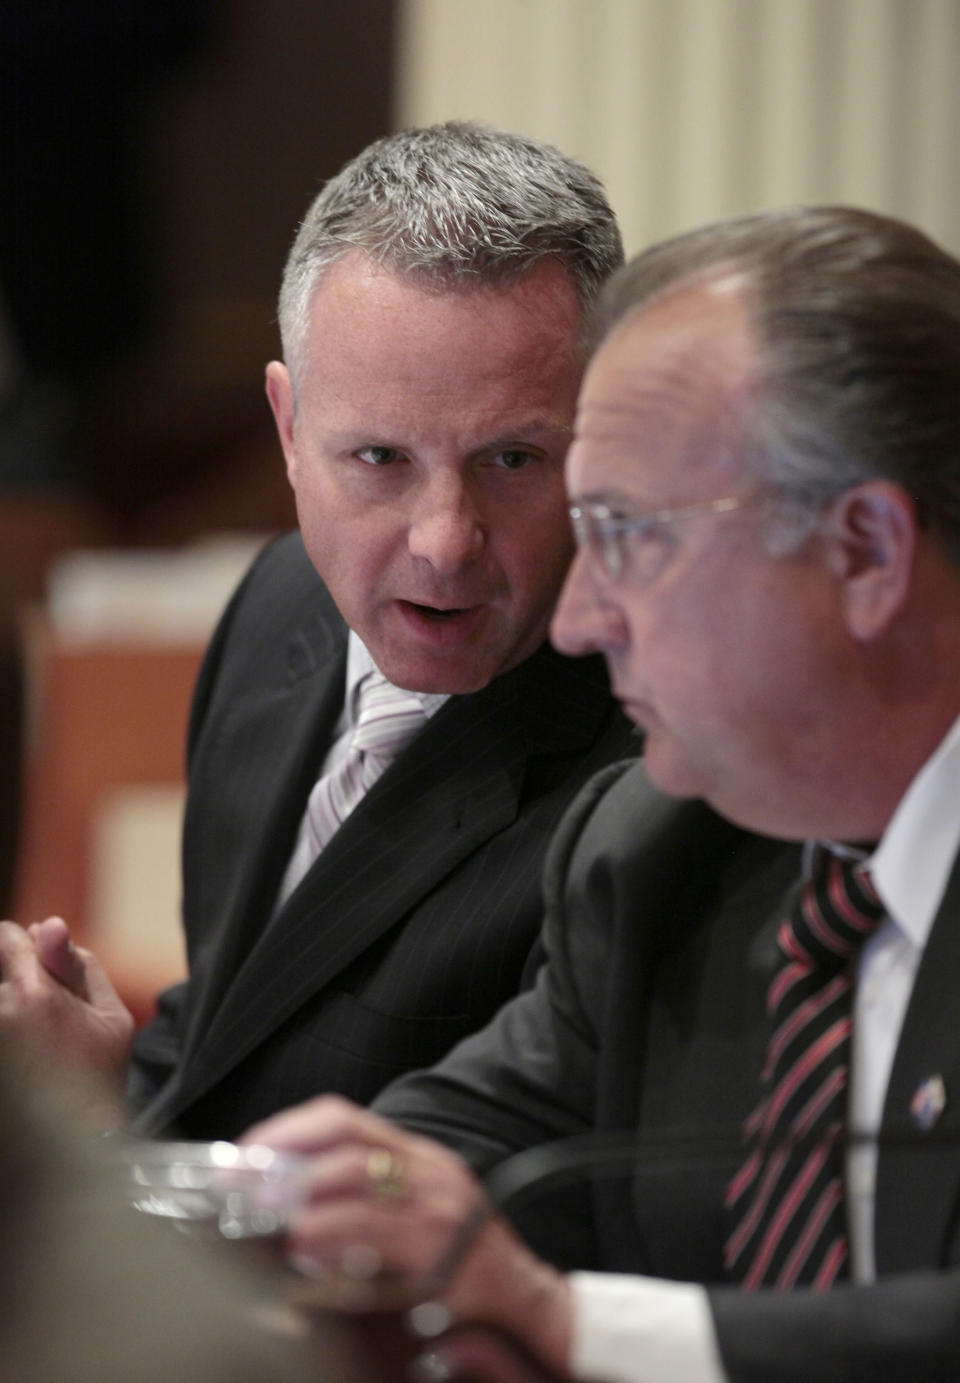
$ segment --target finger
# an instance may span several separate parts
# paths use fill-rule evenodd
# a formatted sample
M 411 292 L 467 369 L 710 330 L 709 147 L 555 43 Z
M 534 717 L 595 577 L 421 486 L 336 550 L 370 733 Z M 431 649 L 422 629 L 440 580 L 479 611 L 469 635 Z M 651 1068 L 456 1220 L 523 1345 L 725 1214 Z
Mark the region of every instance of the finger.
M 408 1157 L 389 1152 L 382 1144 L 350 1143 L 310 1156 L 306 1178 L 307 1200 L 311 1202 L 352 1199 L 356 1202 L 376 1201 L 392 1213 L 417 1201 L 435 1201 L 445 1207 L 452 1194 L 463 1195 L 462 1187 L 456 1186 L 451 1189 L 449 1172 L 445 1175 L 428 1160 L 416 1156 L 416 1149 L 412 1146 Z
M 46 971 L 63 985 L 75 993 L 82 993 L 84 985 L 84 971 L 64 920 L 56 915 L 29 926 L 28 933 L 39 960 Z
M 366 1152 L 354 1144 L 330 1148 L 319 1154 L 310 1154 L 309 1159 L 309 1169 L 307 1174 L 308 1198 L 311 1202 L 348 1197 L 360 1199 L 367 1193 L 368 1180 L 365 1168 Z
M 249 1128 L 239 1140 L 242 1144 L 263 1143 L 278 1149 L 306 1153 L 318 1153 L 345 1142 L 383 1143 L 392 1146 L 392 1142 L 404 1136 L 393 1126 L 339 1096 L 320 1096 L 288 1109 Z
M 426 1225 L 419 1217 L 398 1217 L 380 1204 L 340 1200 L 306 1207 L 292 1214 L 287 1233 L 287 1253 L 301 1269 L 311 1268 L 311 1275 L 328 1273 L 366 1280 L 386 1276 L 419 1284 L 426 1281 L 448 1236 L 447 1226 Z
M 329 1101 L 329 1097 L 321 1096 L 282 1111 L 249 1127 L 237 1140 L 244 1145 L 255 1143 L 290 1151 L 307 1151 L 320 1150 L 327 1141 L 325 1134 L 326 1120 L 324 1110 Z
M 5 920 L 0 922 L 0 977 L 9 980 L 15 976 L 35 972 L 38 967 L 38 960 L 34 945 L 28 933 L 16 922 Z
M 113 984 L 94 953 L 83 947 L 74 947 L 73 952 L 81 985 L 76 992 L 80 993 L 97 1008 L 125 1008 L 123 1003 Z
M 474 1225 L 479 1207 L 485 1205 L 479 1185 L 465 1170 L 452 1177 L 448 1168 L 440 1176 L 432 1163 L 415 1161 L 402 1169 L 398 1190 L 385 1197 L 369 1168 L 370 1151 L 360 1157 L 361 1149 L 353 1148 L 319 1158 L 307 1202 L 292 1212 L 288 1228 L 293 1246 L 326 1262 L 328 1249 L 335 1256 L 345 1245 L 355 1242 L 367 1243 L 381 1251 L 384 1269 L 435 1273 L 438 1264 L 459 1240 L 466 1227 Z

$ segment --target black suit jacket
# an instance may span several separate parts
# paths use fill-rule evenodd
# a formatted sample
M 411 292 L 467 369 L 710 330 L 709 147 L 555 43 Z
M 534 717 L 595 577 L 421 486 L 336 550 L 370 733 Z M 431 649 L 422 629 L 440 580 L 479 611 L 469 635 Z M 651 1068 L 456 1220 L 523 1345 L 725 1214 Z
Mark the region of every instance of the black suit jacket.
M 270 916 L 298 826 L 342 707 L 348 632 L 295 534 L 267 547 L 239 588 L 215 634 L 198 679 L 189 734 L 189 786 L 183 838 L 183 912 L 191 979 L 160 997 L 158 1018 L 136 1041 L 131 1092 L 143 1109 L 138 1126 L 149 1133 L 172 1126 L 193 1137 L 230 1137 L 271 1112 L 325 1090 L 367 1102 L 395 1075 L 438 1059 L 457 1040 L 480 1026 L 533 975 L 542 909 L 539 880 L 550 835 L 572 797 L 597 767 L 631 751 L 632 729 L 612 700 L 600 660 L 568 660 L 547 647 L 479 693 L 452 697 L 377 782 L 276 916 Z
M 758 1098 L 760 1069 L 767 1037 L 763 1000 L 775 966 L 774 935 L 799 879 L 799 848 L 742 832 L 696 802 L 673 802 L 651 788 L 640 765 L 608 770 L 584 791 L 558 834 L 546 870 L 548 960 L 533 990 L 507 1005 L 490 1027 L 459 1047 L 434 1070 L 399 1082 L 374 1102 L 378 1111 L 450 1143 L 483 1171 L 521 1148 L 590 1133 L 598 1147 L 587 1193 L 551 1201 L 521 1223 L 536 1245 L 565 1264 L 708 1283 L 724 1366 L 735 1383 L 820 1381 L 956 1379 L 960 1360 L 960 1100 L 950 1103 L 935 1131 L 921 1135 L 908 1116 L 910 1099 L 921 1080 L 938 1071 L 950 1092 L 960 1090 L 960 1049 L 954 1020 L 960 976 L 960 871 L 955 870 L 924 955 L 897 1051 L 884 1114 L 876 1203 L 877 1285 L 814 1293 L 745 1293 L 723 1283 L 723 1189 L 742 1159 L 739 1129 Z M 630 1156 L 603 1163 L 604 1143 L 631 1142 Z M 550 1166 L 549 1153 L 531 1158 L 528 1171 Z

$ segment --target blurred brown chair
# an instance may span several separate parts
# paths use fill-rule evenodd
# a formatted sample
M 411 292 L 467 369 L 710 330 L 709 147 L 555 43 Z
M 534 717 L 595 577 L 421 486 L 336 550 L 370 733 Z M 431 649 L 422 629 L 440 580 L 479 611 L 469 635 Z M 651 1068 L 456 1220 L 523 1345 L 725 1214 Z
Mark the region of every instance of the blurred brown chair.
M 24 761 L 17 880 L 13 897 L 14 917 L 24 925 L 54 913 L 65 917 L 77 942 L 95 950 L 138 1022 L 151 1016 L 156 990 L 181 977 L 183 959 L 163 945 L 163 971 L 151 938 L 141 935 L 120 954 L 117 941 L 98 932 L 93 885 L 97 826 L 113 795 L 130 788 L 157 788 L 179 794 L 183 784 L 185 735 L 190 697 L 202 651 L 201 643 L 76 642 L 59 637 L 38 611 L 31 611 L 23 626 L 32 693 L 31 722 Z M 169 927 L 173 942 L 179 947 L 179 930 L 173 897 Z M 176 875 L 178 859 L 174 842 L 165 865 Z

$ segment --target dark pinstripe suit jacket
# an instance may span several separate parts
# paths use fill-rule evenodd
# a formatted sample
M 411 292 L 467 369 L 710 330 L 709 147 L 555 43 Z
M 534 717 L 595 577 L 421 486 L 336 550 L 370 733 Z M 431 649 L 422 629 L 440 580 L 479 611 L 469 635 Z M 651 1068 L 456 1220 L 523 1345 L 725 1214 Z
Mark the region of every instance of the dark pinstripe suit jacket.
M 598 766 L 635 751 L 639 744 L 611 697 L 599 659 L 565 660 L 548 647 L 477 694 L 452 697 L 370 791 L 278 914 L 268 921 L 298 825 L 341 709 L 348 632 L 295 534 L 268 547 L 239 588 L 215 633 L 198 680 L 189 734 L 189 787 L 183 846 L 183 912 L 191 979 L 161 996 L 157 1018 L 136 1041 L 131 1089 L 145 1132 L 174 1127 L 193 1137 L 231 1137 L 270 1112 L 321 1091 L 336 1091 L 366 1103 L 396 1074 L 431 1062 L 479 1026 L 533 974 L 541 915 L 541 870 L 551 832 L 574 794 Z

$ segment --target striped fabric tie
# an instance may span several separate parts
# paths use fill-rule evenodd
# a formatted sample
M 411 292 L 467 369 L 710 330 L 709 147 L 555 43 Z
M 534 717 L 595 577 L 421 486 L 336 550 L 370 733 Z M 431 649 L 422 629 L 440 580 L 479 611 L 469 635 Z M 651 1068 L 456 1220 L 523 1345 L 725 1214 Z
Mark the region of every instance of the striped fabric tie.
M 781 924 L 777 944 L 783 960 L 766 998 L 772 1028 L 762 1077 L 765 1094 L 744 1128 L 749 1155 L 727 1188 L 726 1205 L 731 1233 L 723 1250 L 727 1271 L 743 1288 L 808 1286 L 825 1289 L 847 1274 L 848 1250 L 843 1192 L 843 1131 L 846 1117 L 853 969 L 858 951 L 886 914 L 860 861 L 840 858 L 819 846 L 810 882 L 804 887 L 792 916 Z
M 421 702 L 413 693 L 395 687 L 377 671 L 364 678 L 359 689 L 359 711 L 347 755 L 331 772 L 321 777 L 312 790 L 307 807 L 308 828 L 314 855 L 318 854 L 384 771 L 424 724 L 426 717 Z

